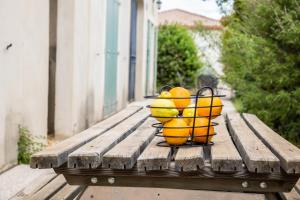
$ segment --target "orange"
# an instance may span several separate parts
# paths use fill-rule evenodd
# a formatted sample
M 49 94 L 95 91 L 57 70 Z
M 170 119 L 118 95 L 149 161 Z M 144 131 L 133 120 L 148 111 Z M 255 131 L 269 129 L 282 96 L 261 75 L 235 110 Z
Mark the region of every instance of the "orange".
M 194 128 L 194 136 L 204 136 L 202 137 L 194 137 L 193 141 L 195 142 L 206 143 L 206 137 L 208 129 L 209 119 L 207 118 L 196 118 L 195 121 L 195 126 L 207 126 L 205 127 Z M 209 128 L 209 134 L 208 141 L 211 141 L 212 138 L 214 133 L 214 127 L 212 125 L 212 121 L 211 124 Z M 192 128 L 190 128 L 190 135 L 192 135 Z M 190 126 L 193 126 L 193 120 L 190 124 Z
M 217 107 L 212 107 L 212 110 L 211 115 L 212 115 L 211 119 L 213 119 L 217 117 L 217 116 L 221 114 L 222 110 L 222 102 L 220 98 L 219 97 L 215 97 L 214 96 L 212 105 L 215 106 L 219 106 Z M 211 97 L 206 97 L 204 98 L 199 98 L 198 100 L 197 107 L 204 106 L 211 106 Z M 210 113 L 210 107 L 205 107 L 207 108 L 197 108 L 197 110 L 198 116 L 209 117 Z
M 178 138 L 174 137 L 165 137 L 166 142 L 171 145 L 181 145 L 187 142 L 189 135 L 189 128 L 174 128 L 177 127 L 187 127 L 187 125 L 185 121 L 181 118 L 176 118 L 166 123 L 165 122 L 164 127 L 175 127 L 173 128 L 164 128 L 163 131 L 163 136 L 179 136 Z
M 172 88 L 169 92 L 171 93 L 172 97 L 179 98 L 179 97 L 183 98 L 181 97 L 185 97 L 188 99 L 173 99 L 174 102 L 178 110 L 181 111 L 190 104 L 190 96 L 191 96 L 190 92 L 186 89 L 182 87 L 174 87 L 176 88 Z

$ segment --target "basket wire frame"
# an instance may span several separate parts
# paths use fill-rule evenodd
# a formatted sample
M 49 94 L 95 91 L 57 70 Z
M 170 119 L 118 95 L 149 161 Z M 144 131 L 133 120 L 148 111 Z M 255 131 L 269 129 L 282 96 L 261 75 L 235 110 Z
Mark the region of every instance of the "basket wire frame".
M 192 126 L 178 127 L 166 127 L 162 122 L 152 124 L 152 127 L 156 128 L 156 132 L 155 135 L 159 137 L 170 138 L 187 138 L 187 143 L 180 145 L 173 145 L 169 144 L 165 141 L 158 142 L 157 145 L 164 147 L 175 147 L 179 146 L 182 147 L 197 146 L 208 145 L 212 145 L 215 143 L 209 140 L 209 138 L 217 134 L 216 132 L 210 134 L 210 127 L 219 125 L 217 123 L 210 120 L 221 115 L 221 114 L 216 115 L 212 115 L 212 111 L 214 107 L 223 107 L 223 105 L 219 105 L 215 106 L 213 105 L 213 101 L 215 97 L 225 97 L 225 95 L 215 95 L 214 90 L 210 87 L 206 86 L 201 88 L 197 91 L 196 95 L 192 95 L 189 97 L 159 97 L 158 95 L 150 96 L 145 96 L 145 98 L 150 99 L 171 99 L 169 100 L 178 99 L 195 99 L 195 107 L 179 107 L 183 110 L 186 108 L 194 109 L 194 116 L 190 117 L 178 116 L 168 117 L 160 116 L 156 116 L 150 115 L 150 117 L 157 118 L 191 118 L 193 123 L 192 122 Z M 192 129 L 190 136 L 163 136 L 163 129 L 187 129 L 185 128 Z M 196 126 L 195 124 L 197 118 L 208 118 L 208 126 Z M 197 108 L 209 108 L 209 116 L 197 116 Z M 201 98 L 210 98 L 210 106 L 198 106 L 198 100 Z M 195 135 L 195 128 L 203 128 L 207 127 L 207 131 L 206 135 L 201 135 L 199 136 Z M 145 106 L 150 109 L 153 108 L 159 109 L 177 109 L 177 107 L 156 107 L 149 105 Z M 196 142 L 194 139 L 198 137 L 205 137 L 205 143 Z M 159 92 L 166 91 L 166 89 L 172 89 L 173 87 L 169 85 L 166 85 L 161 88 Z M 207 89 L 210 93 L 210 96 L 204 95 L 203 94 Z

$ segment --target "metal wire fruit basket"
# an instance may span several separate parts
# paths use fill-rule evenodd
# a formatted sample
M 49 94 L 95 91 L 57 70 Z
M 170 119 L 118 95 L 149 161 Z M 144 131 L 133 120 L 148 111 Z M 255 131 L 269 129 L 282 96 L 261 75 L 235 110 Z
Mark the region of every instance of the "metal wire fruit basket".
M 211 133 L 211 127 L 217 126 L 219 124 L 211 120 L 221 115 L 221 113 L 213 114 L 212 110 L 216 107 L 220 107 L 222 110 L 223 104 L 219 105 L 213 105 L 214 98 L 221 98 L 226 96 L 224 95 L 215 94 L 213 89 L 210 87 L 203 87 L 197 90 L 196 94 L 189 97 L 160 97 L 159 95 L 147 96 L 143 97 L 149 99 L 166 99 L 170 100 L 179 99 L 188 99 L 195 102 L 195 106 L 192 107 L 188 106 L 184 107 L 180 107 L 181 110 L 187 109 L 195 109 L 193 116 L 184 116 L 180 112 L 178 116 L 167 116 L 169 117 L 161 116 L 156 116 L 152 115 L 149 116 L 157 119 L 162 118 L 169 118 L 173 119 L 178 118 L 186 119 L 191 119 L 193 125 L 182 126 L 178 126 L 172 127 L 166 126 L 166 123 L 159 122 L 152 124 L 152 127 L 156 128 L 155 136 L 166 138 L 165 141 L 158 142 L 157 145 L 162 147 L 191 146 L 212 145 L 215 143 L 210 139 L 218 133 L 215 132 Z M 164 129 L 171 129 L 175 130 L 182 129 L 189 129 L 191 133 L 187 136 L 175 136 L 165 135 L 163 132 Z M 187 141 L 182 144 L 178 145 L 179 144 L 171 144 L 166 141 L 171 138 L 176 139 L 184 139 Z M 198 101 L 202 98 L 210 98 L 210 106 L 204 106 L 198 105 Z M 208 124 L 199 126 L 196 125 L 197 118 L 208 118 Z M 205 116 L 201 116 L 197 115 L 197 109 L 206 109 L 209 108 L 209 115 Z M 177 107 L 169 107 L 155 106 L 147 105 L 146 107 L 150 109 L 177 109 Z M 207 130 L 205 134 L 197 135 L 196 131 L 203 128 Z M 172 89 L 172 86 L 166 85 L 160 89 L 160 94 L 162 91 L 166 91 L 166 89 Z M 210 95 L 204 95 L 204 91 L 209 91 Z

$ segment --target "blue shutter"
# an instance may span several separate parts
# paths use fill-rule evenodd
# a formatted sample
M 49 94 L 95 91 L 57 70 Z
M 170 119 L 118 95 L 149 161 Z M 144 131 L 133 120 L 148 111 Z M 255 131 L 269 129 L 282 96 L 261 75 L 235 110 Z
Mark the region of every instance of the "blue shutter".
M 147 24 L 147 42 L 146 59 L 146 79 L 145 90 L 145 94 L 148 95 L 149 93 L 149 88 L 150 72 L 151 52 L 151 23 L 148 19 Z
M 104 116 L 107 116 L 115 112 L 117 107 L 117 72 L 118 50 L 118 32 L 119 4 L 118 0 L 107 0 L 107 7 L 106 30 L 106 38 L 105 61 L 105 76 L 104 99 Z
M 153 86 L 155 92 L 157 90 L 156 86 L 157 88 L 157 62 L 158 46 L 158 28 L 155 28 L 154 37 L 154 46 L 155 44 L 154 49 L 154 79 Z

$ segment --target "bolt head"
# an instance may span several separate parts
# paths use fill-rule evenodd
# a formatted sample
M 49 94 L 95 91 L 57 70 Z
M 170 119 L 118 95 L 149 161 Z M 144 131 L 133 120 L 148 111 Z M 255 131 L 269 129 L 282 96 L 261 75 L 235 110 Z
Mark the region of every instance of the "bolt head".
M 249 182 L 246 181 L 242 182 L 242 186 L 243 188 L 247 188 L 248 187 L 248 183 Z
M 108 177 L 108 183 L 113 184 L 115 183 L 115 178 L 114 177 L 110 177 L 109 179 Z
M 92 177 L 91 179 L 91 183 L 96 184 L 98 181 L 97 177 Z
M 267 186 L 266 182 L 261 182 L 260 184 L 260 188 L 264 189 L 268 187 Z

